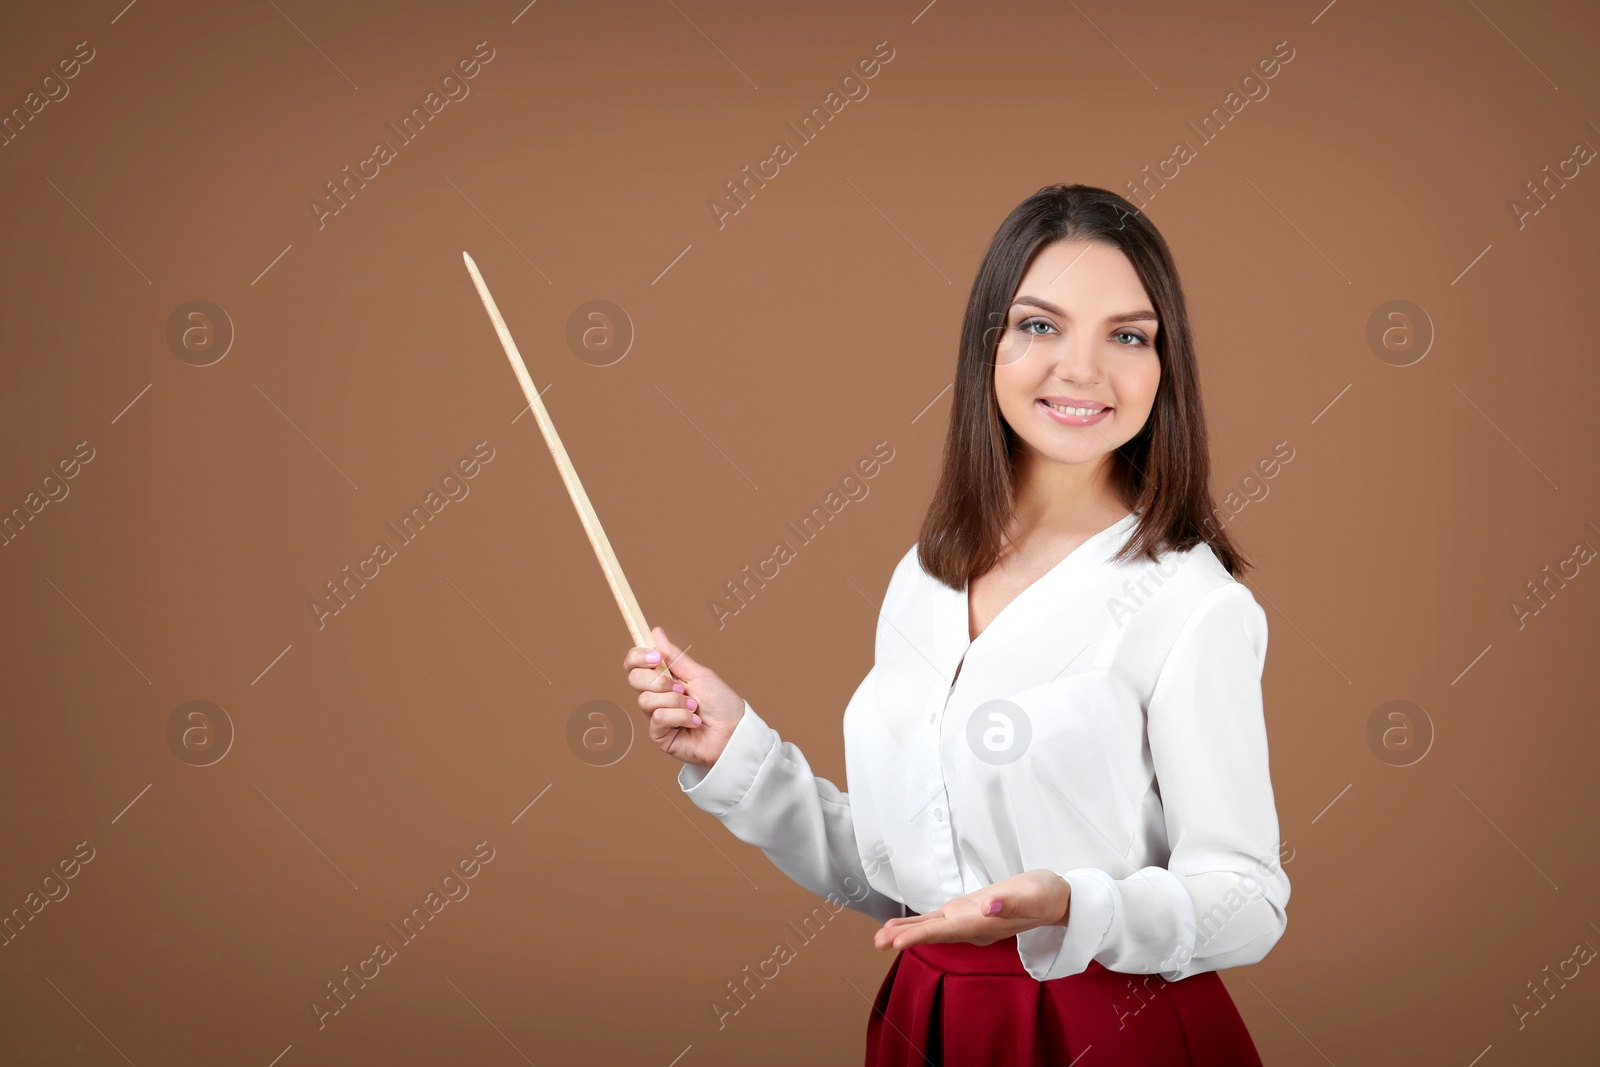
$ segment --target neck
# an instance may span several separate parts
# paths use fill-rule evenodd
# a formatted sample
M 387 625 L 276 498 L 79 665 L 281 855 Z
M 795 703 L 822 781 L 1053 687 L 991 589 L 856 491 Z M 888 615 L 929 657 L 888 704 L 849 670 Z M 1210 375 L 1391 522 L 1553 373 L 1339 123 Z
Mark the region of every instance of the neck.
M 1111 459 L 1108 454 L 1095 463 L 1065 463 L 1053 460 L 1029 450 L 1016 456 L 1016 495 L 1012 521 L 1015 539 L 1021 541 L 1034 532 L 1057 534 L 1093 534 L 1116 522 L 1130 511 L 1112 487 L 1109 477 Z

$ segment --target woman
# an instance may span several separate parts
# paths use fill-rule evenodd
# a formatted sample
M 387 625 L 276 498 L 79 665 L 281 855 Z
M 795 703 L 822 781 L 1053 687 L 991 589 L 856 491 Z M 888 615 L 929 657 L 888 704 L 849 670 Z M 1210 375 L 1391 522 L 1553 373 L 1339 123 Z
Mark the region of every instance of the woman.
M 802 886 L 881 921 L 874 946 L 899 950 L 877 995 L 867 1032 L 867 1064 L 1067 1064 L 1093 1047 L 1095 1064 L 1260 1064 L 1252 1040 L 1216 971 L 1261 960 L 1284 932 L 1290 885 L 1281 865 L 1260 683 L 1267 642 L 1267 617 L 1238 577 L 1248 565 L 1213 517 L 1205 425 L 1186 307 L 1169 248 L 1152 224 L 1120 195 L 1089 186 L 1046 186 L 1014 209 L 993 238 L 968 298 L 940 481 L 915 546 L 896 565 L 879 613 L 874 665 L 844 711 L 848 794 L 811 772 L 805 759 L 717 676 L 654 629 L 660 652 L 636 646 L 623 661 L 656 745 L 679 760 L 682 791 Z

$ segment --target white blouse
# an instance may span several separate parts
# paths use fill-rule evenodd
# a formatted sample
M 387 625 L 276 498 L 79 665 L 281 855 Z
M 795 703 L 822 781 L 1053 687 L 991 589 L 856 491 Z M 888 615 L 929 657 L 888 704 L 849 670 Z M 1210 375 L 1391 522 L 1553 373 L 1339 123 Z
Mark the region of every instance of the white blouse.
M 803 754 L 746 705 L 723 753 L 710 769 L 686 763 L 678 773 L 682 792 L 803 887 L 877 919 L 935 911 L 948 901 L 1034 868 L 1054 870 L 1072 885 L 1069 922 L 1018 933 L 1018 953 L 1027 972 L 1040 981 L 1081 973 L 1093 959 L 1110 970 L 1180 977 L 1260 961 L 1284 932 L 1290 885 L 1282 866 L 1260 685 L 1268 637 L 1266 616 L 1247 587 L 1234 580 L 1207 545 L 1132 563 L 1109 561 L 1138 521 L 1134 513 L 1092 536 L 1007 604 L 975 640 L 969 640 L 967 590 L 954 591 L 923 571 L 913 545 L 893 571 L 876 627 L 875 662 L 844 711 L 847 794 L 811 771 Z

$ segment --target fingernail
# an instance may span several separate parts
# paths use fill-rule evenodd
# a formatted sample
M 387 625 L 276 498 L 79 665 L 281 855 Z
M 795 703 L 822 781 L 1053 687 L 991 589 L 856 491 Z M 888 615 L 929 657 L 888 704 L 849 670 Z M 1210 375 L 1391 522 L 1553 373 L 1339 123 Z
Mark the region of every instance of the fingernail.
M 698 707 L 697 701 L 690 697 L 686 702 L 687 710 L 695 711 Z
M 657 663 L 661 660 L 661 655 L 659 651 L 651 651 L 647 653 L 646 659 L 648 663 L 653 664 Z
M 988 915 L 993 916 L 998 914 L 1002 907 L 1002 902 L 999 900 L 995 900 L 991 904 L 987 913 Z
M 675 692 L 679 694 L 685 693 L 686 691 L 683 685 L 675 682 L 672 687 Z
M 697 726 L 702 724 L 701 717 L 696 714 L 692 718 L 693 724 Z

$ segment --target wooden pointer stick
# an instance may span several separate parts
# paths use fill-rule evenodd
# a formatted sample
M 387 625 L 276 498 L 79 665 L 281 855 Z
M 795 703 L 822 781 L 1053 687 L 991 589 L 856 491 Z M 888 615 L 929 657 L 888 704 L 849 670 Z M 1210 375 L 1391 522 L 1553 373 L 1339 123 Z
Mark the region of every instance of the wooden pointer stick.
M 587 495 L 499 310 L 472 258 L 464 250 L 463 258 L 480 297 L 532 410 L 636 645 L 655 649 L 651 630 Z M 671 677 L 664 660 L 659 668 Z

